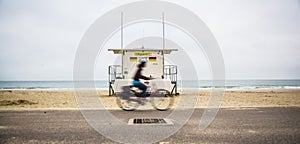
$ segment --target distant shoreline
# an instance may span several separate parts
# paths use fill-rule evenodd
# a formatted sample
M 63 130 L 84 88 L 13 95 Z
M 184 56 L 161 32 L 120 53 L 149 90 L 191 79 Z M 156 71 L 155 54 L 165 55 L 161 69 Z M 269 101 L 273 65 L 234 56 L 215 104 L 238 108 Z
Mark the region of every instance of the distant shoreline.
M 300 90 L 300 86 L 296 88 L 258 88 L 254 89 L 248 88 L 250 89 L 244 88 L 214 88 L 215 90 L 219 89 L 223 89 L 225 91 L 262 91 L 281 90 Z M 6 90 L 15 91 L 75 91 L 75 88 L 50 88 L 46 89 L 0 89 L 0 91 L 8 91 Z M 178 90 L 192 90 L 209 91 L 214 89 L 212 88 L 178 88 Z M 99 91 L 104 90 L 108 90 L 108 88 L 98 88 L 94 89 L 90 88 L 92 89 L 85 89 L 88 90 L 94 90 Z
M 77 105 L 75 91 L 73 90 L 0 90 L 0 110 L 18 109 L 22 110 L 23 109 L 73 109 L 78 107 Z M 220 108 L 234 108 L 257 107 L 300 107 L 300 89 L 291 90 L 287 89 L 275 90 L 269 89 L 271 90 L 226 90 L 223 97 L 222 104 Z M 195 108 L 206 108 L 208 102 L 211 96 L 210 90 L 179 90 L 180 96 L 176 96 L 176 99 L 180 99 L 182 97 L 186 97 L 193 96 L 197 93 L 199 101 Z M 101 100 L 106 109 L 119 109 L 115 101 L 116 100 L 115 96 L 108 96 L 108 90 L 97 90 L 99 100 Z M 184 102 L 187 103 L 194 103 L 192 102 Z
M 216 88 L 221 87 L 219 88 L 224 88 L 227 90 L 264 90 L 273 89 L 271 90 L 284 89 L 300 89 L 300 80 L 293 79 L 295 80 L 225 80 L 226 84 L 222 86 L 213 85 L 213 81 L 209 80 L 178 80 L 177 85 L 179 89 L 190 90 L 209 90 L 214 87 Z M 74 85 L 73 81 L 0 81 L 0 90 L 74 90 Z M 86 83 L 83 81 L 80 86 L 98 90 L 107 90 L 109 85 L 108 80 L 104 80 L 100 81 L 93 81 L 93 83 Z

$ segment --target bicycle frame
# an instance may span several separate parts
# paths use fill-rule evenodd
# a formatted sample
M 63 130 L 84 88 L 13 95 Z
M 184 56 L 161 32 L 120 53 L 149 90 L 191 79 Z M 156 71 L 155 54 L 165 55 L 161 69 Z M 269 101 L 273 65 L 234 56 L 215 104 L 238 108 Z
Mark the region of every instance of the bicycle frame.
M 153 81 L 150 82 L 150 84 L 147 85 L 147 92 L 150 97 L 151 100 L 150 101 L 153 107 L 158 110 L 163 111 L 170 109 L 173 106 L 174 100 L 173 94 L 172 96 L 169 91 L 164 89 L 158 89 L 156 83 Z M 135 110 L 138 106 L 139 104 L 143 104 L 142 102 L 135 98 L 140 97 L 141 97 L 139 92 L 136 92 L 138 91 L 132 89 L 133 86 L 124 86 L 123 88 L 123 92 L 118 95 L 120 96 L 117 96 L 117 103 L 119 106 L 121 108 L 126 111 L 130 111 Z M 164 106 L 160 106 L 162 103 L 163 101 L 165 105 Z

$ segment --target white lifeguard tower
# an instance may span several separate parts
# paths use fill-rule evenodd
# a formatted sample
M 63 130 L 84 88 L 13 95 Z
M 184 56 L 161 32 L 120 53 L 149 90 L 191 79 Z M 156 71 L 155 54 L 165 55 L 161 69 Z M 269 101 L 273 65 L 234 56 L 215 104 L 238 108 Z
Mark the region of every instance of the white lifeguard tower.
M 177 49 L 146 49 L 137 48 L 133 49 L 108 49 L 108 51 L 112 51 L 116 54 L 122 54 L 122 65 L 113 65 L 109 66 L 108 75 L 109 73 L 109 95 L 113 95 L 116 92 L 120 92 L 120 87 L 126 85 L 130 84 L 135 73 L 137 69 L 137 64 L 143 61 L 147 62 L 147 66 L 143 71 L 143 75 L 148 76 L 155 78 L 156 83 L 160 83 L 159 86 L 161 89 L 165 89 L 169 91 L 174 94 L 178 93 L 177 92 L 177 65 L 164 65 L 164 54 L 169 54 L 173 51 L 177 51 Z M 171 90 L 170 88 L 171 85 Z
M 172 51 L 177 51 L 178 49 L 165 49 L 164 26 L 164 14 L 163 17 L 163 22 L 162 20 L 163 28 L 163 48 L 159 49 L 155 48 L 143 48 L 145 47 L 140 48 L 124 49 L 123 46 L 123 14 L 121 14 L 121 48 L 117 49 L 108 49 L 108 51 L 112 51 L 116 54 L 120 54 L 122 56 L 122 60 L 121 64 L 117 65 L 113 65 L 109 66 L 108 70 L 109 90 L 109 95 L 111 96 L 117 92 L 121 92 L 121 87 L 131 85 L 134 75 L 137 69 L 137 64 L 143 61 L 148 63 L 144 69 L 142 74 L 146 76 L 156 78 L 154 80 L 158 88 L 168 90 L 172 94 L 177 94 L 177 65 L 165 65 L 165 61 L 164 56 L 166 54 L 171 54 Z

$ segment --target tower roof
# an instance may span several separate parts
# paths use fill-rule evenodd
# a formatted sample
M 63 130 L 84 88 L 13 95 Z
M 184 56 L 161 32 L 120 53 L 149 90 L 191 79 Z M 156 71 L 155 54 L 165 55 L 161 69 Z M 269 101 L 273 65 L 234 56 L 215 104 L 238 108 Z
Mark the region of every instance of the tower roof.
M 113 49 L 108 49 L 108 51 L 113 51 L 115 55 L 116 54 L 122 54 L 122 51 L 127 51 L 125 52 L 130 51 L 142 52 L 146 51 L 148 52 L 151 51 L 163 51 L 164 54 L 169 54 L 173 51 L 178 51 L 178 49 L 162 49 L 146 48 L 139 48 L 123 49 L 119 49 L 121 48 L 116 49 L 112 48 Z

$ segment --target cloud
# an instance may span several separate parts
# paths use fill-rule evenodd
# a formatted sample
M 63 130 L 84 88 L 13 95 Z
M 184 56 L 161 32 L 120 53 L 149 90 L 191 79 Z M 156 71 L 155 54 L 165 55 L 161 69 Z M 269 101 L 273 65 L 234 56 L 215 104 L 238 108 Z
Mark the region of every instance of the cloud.
M 284 0 L 267 0 L 263 1 L 257 0 L 240 1 L 236 0 L 220 1 L 213 0 L 207 1 L 172 1 L 169 2 L 174 2 L 193 11 L 196 14 L 204 21 L 214 34 L 222 50 L 225 62 L 227 78 L 234 79 L 252 79 L 261 78 L 265 79 L 274 78 L 289 78 L 300 79 L 300 41 L 300 6 L 299 1 L 295 0 L 286 1 Z M 24 1 L 10 0 L 2 0 L 0 3 L 0 64 L 0 80 L 47 80 L 72 79 L 73 62 L 76 50 L 80 40 L 84 33 L 93 22 L 96 19 L 107 11 L 129 1 L 103 1 L 91 0 L 87 1 L 81 0 L 76 1 L 70 0 L 66 0 L 62 1 L 58 0 L 45 1 L 31 0 Z M 106 79 L 106 75 L 107 67 L 103 68 L 103 75 L 98 76 L 99 79 Z M 132 39 L 133 35 L 127 33 L 128 38 Z M 115 43 L 119 43 L 118 38 Z

